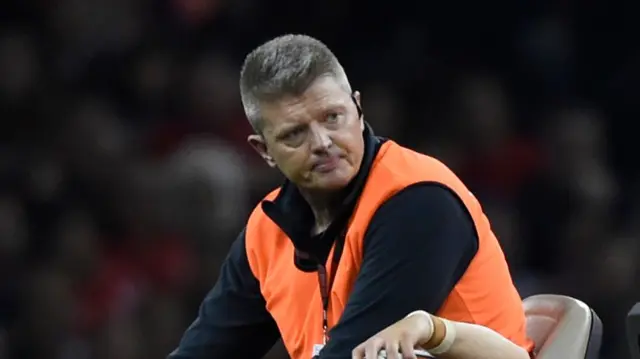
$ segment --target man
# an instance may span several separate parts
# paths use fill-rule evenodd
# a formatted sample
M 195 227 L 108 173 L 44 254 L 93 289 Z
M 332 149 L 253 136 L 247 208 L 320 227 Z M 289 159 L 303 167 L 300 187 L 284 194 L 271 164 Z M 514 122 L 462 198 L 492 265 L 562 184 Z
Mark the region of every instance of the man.
M 244 110 L 256 133 L 249 137 L 249 142 L 269 165 L 281 171 L 288 180 L 278 189 L 271 193 L 256 207 L 222 267 L 218 282 L 202 303 L 198 317 L 186 332 L 179 346 L 169 357 L 173 359 L 216 358 L 260 358 L 281 337 L 292 359 L 328 358 L 350 358 L 352 350 L 365 340 L 410 312 L 419 309 L 455 321 L 474 323 L 491 328 L 525 350 L 531 350 L 531 343 L 525 336 L 525 320 L 520 298 L 512 283 L 504 256 L 477 201 L 451 171 L 436 160 L 401 147 L 392 141 L 376 137 L 364 122 L 360 104 L 360 94 L 352 91 L 345 72 L 332 52 L 318 40 L 303 35 L 285 35 L 263 44 L 248 55 L 242 68 L 240 86 Z

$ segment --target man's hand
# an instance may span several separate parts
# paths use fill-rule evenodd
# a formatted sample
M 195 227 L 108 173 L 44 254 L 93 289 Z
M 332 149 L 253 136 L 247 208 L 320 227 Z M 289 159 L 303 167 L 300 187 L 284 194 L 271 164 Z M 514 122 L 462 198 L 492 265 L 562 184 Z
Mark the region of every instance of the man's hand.
M 434 325 L 433 320 L 430 315 L 424 312 L 416 312 L 386 328 L 355 348 L 352 353 L 352 359 L 378 359 L 381 351 L 384 350 L 388 359 L 416 359 L 414 352 L 414 348 L 419 347 L 430 340 L 434 331 Z

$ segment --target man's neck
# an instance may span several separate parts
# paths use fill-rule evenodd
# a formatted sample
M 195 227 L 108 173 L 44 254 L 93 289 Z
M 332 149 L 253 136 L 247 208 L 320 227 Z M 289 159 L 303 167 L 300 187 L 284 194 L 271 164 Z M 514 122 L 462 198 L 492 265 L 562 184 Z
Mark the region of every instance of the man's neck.
M 300 193 L 309 205 L 313 213 L 315 220 L 315 224 L 312 230 L 312 235 L 318 234 L 326 230 L 334 219 L 338 211 L 341 207 L 343 194 L 341 191 L 333 193 L 329 193 L 325 192 L 321 193 L 315 193 L 301 190 Z

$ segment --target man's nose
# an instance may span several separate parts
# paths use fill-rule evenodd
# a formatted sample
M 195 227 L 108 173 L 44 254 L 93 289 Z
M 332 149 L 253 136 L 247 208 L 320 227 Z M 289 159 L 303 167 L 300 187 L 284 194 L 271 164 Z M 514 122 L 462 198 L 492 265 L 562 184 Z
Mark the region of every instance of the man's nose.
M 329 148 L 330 148 L 333 142 L 332 141 L 329 131 L 321 126 L 317 125 L 313 125 L 311 128 L 311 147 L 312 151 L 317 152 L 325 152 Z

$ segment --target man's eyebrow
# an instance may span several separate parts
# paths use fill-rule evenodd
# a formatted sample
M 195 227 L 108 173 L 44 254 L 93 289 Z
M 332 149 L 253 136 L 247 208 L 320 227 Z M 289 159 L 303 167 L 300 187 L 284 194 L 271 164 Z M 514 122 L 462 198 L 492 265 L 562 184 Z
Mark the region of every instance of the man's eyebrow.
M 333 110 L 344 110 L 348 107 L 347 106 L 344 101 L 333 101 L 326 104 L 326 105 L 322 107 L 322 110 L 326 112 L 326 111 Z

